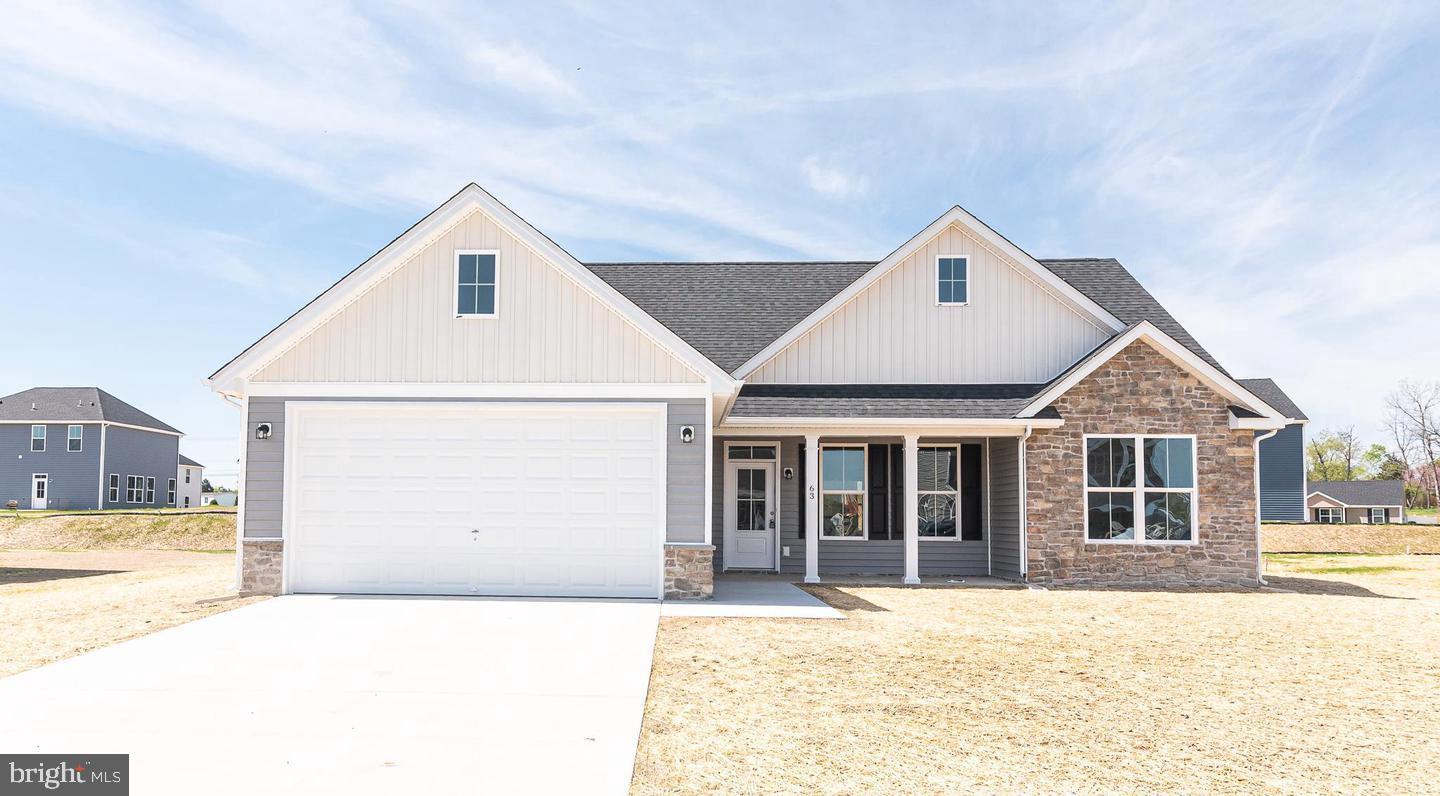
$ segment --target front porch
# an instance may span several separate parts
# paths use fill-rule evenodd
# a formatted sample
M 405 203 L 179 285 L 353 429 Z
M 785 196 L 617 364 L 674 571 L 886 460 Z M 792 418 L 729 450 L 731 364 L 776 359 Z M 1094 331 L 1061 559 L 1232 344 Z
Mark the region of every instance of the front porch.
M 1022 579 L 1022 442 L 1025 426 L 993 428 L 931 427 L 769 428 L 735 434 L 717 428 L 713 454 L 714 569 L 717 573 L 764 572 L 809 583 L 965 585 L 977 578 Z

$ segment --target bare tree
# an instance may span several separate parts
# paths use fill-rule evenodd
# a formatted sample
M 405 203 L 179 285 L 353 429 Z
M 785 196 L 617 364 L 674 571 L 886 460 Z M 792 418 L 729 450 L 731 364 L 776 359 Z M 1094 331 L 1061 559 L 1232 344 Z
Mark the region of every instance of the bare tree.
M 1421 483 L 1433 501 L 1432 505 L 1440 504 L 1440 383 L 1404 380 L 1387 398 L 1387 413 L 1393 425 L 1402 426 L 1398 439 L 1408 439 L 1411 449 L 1417 452 L 1421 461 L 1416 468 Z
M 1356 461 L 1358 457 L 1357 449 L 1360 443 L 1356 436 L 1353 425 L 1335 431 L 1335 436 L 1339 443 L 1339 451 L 1343 467 L 1344 480 L 1355 480 Z

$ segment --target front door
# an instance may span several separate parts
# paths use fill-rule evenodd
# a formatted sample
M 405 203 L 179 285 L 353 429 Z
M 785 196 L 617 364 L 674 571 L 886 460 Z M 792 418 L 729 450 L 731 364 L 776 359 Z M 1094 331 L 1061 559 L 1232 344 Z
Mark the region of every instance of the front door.
M 775 531 L 776 525 L 775 502 L 775 462 L 729 463 L 725 493 L 724 564 L 725 569 L 775 569 Z
M 31 508 L 37 510 L 46 509 L 48 504 L 48 475 L 42 474 L 34 474 L 32 477 L 32 487 Z

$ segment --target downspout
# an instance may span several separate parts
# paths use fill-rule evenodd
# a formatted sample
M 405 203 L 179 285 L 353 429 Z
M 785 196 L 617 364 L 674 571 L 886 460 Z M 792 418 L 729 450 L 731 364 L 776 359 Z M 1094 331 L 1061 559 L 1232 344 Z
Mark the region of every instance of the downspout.
M 1028 517 L 1027 494 L 1027 473 L 1026 458 L 1027 443 L 1033 432 L 1033 425 L 1026 423 L 1023 435 L 1018 442 L 1019 452 L 1018 460 L 1019 478 L 1019 525 L 1020 573 L 1022 582 L 1028 581 Z
M 1264 571 L 1260 493 L 1260 443 L 1274 436 L 1282 429 L 1273 429 L 1263 434 L 1256 435 L 1254 439 L 1254 485 L 1255 491 L 1257 566 L 1257 582 L 1262 586 L 1268 585 L 1263 577 Z

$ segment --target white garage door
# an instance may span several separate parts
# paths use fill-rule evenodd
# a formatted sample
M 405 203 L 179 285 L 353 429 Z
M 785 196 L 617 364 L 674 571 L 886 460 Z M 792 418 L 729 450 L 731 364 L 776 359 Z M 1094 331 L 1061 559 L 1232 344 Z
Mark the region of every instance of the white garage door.
M 663 405 L 507 403 L 292 403 L 287 433 L 286 562 L 290 592 L 639 597 L 658 597 L 664 520 L 664 409 Z

